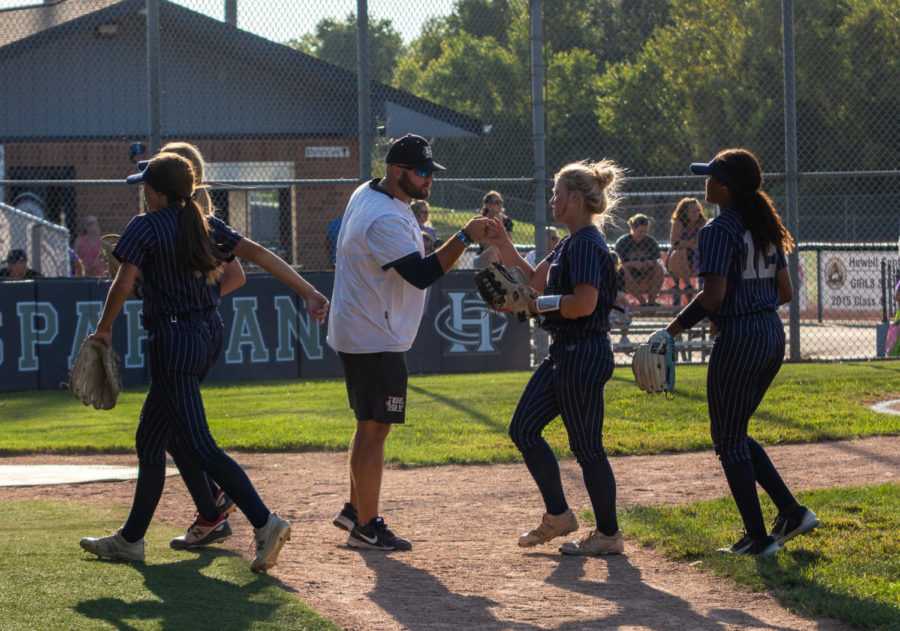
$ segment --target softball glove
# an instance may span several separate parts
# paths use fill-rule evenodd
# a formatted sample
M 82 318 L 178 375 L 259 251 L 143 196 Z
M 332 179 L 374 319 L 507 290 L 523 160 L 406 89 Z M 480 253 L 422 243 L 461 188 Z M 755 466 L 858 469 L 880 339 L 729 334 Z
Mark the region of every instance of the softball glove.
M 476 272 L 474 279 L 476 288 L 488 308 L 498 312 L 507 312 L 514 313 L 520 321 L 524 322 L 529 317 L 535 317 L 529 310 L 529 301 L 538 298 L 538 293 L 528 285 L 522 271 L 518 267 L 508 268 L 498 262 L 493 262 L 487 267 Z
M 632 367 L 637 385 L 643 391 L 650 393 L 673 393 L 675 378 L 675 365 L 674 340 L 671 334 L 664 330 L 660 330 L 653 334 L 646 343 L 640 345 L 635 352 L 632 363 Z
M 83 340 L 69 373 L 70 379 L 65 385 L 86 405 L 92 405 L 96 409 L 109 410 L 115 406 L 121 386 L 121 376 L 117 364 L 119 357 L 114 350 L 88 334 Z

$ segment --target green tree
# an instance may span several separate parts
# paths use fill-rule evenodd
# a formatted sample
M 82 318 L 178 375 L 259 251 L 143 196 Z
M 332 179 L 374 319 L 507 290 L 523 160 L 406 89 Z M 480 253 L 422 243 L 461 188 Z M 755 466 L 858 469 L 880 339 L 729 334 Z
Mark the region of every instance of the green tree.
M 317 24 L 315 34 L 305 34 L 299 39 L 288 40 L 287 45 L 348 70 L 353 71 L 357 70 L 357 21 L 355 13 L 350 13 L 345 20 L 341 22 L 327 18 Z M 369 20 L 369 62 L 370 78 L 375 81 L 389 84 L 393 76 L 397 61 L 403 49 L 402 37 L 393 27 L 391 20 Z
M 477 38 L 492 37 L 502 46 L 507 45 L 507 27 L 511 19 L 513 9 L 507 0 L 456 0 L 453 13 L 447 17 L 446 23 L 451 33 L 455 34 L 466 33 Z
M 784 147 L 781 0 L 750 0 L 740 3 L 723 3 L 716 0 L 672 0 L 670 25 L 655 29 L 636 58 L 611 65 L 598 80 L 599 101 L 596 110 L 598 122 L 630 168 L 651 174 L 671 173 L 673 167 L 728 146 L 743 145 L 757 153 L 767 170 L 783 170 Z M 808 0 L 795 4 L 797 89 L 800 167 L 809 171 L 842 169 L 850 157 L 858 169 L 898 163 L 897 117 L 888 115 L 900 106 L 900 70 L 895 62 L 899 38 L 897 0 Z

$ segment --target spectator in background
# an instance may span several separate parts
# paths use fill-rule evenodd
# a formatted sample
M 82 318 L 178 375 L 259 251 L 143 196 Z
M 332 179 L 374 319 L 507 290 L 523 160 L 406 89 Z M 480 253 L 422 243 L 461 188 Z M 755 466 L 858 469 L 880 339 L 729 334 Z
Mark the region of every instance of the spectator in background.
M 660 262 L 659 246 L 657 242 L 649 236 L 650 218 L 642 214 L 636 214 L 628 219 L 629 233 L 622 236 L 616 241 L 615 250 L 619 256 L 625 275 L 626 291 L 637 299 L 642 306 L 658 306 L 656 299 L 661 289 L 665 273 Z
M 420 228 L 423 233 L 427 233 L 433 241 L 436 240 L 436 232 L 429 217 L 430 211 L 428 204 L 425 200 L 415 200 L 410 206 L 415 218 L 418 223 Z
M 549 225 L 546 229 L 545 256 L 553 251 L 560 240 L 559 234 L 557 228 Z M 525 259 L 533 268 L 537 266 L 536 255 L 536 250 L 533 250 L 526 255 Z
M 83 233 L 76 238 L 74 245 L 75 252 L 81 260 L 84 266 L 85 276 L 102 277 L 106 272 L 106 267 L 100 254 L 101 250 L 101 236 L 99 226 L 95 215 L 89 215 L 85 217 Z
M 333 266 L 336 264 L 336 244 L 340 229 L 342 220 L 342 216 L 339 216 L 330 222 L 326 232 L 326 241 Z
M 69 248 L 70 273 L 72 277 L 81 277 L 85 276 L 85 269 L 82 261 L 73 248 Z
M 625 273 L 618 256 L 615 251 L 611 251 L 610 255 L 615 266 L 615 287 L 616 293 L 613 305 L 623 308 L 621 312 L 614 308 L 610 310 L 610 329 L 619 328 L 621 334 L 620 343 L 629 343 L 627 335 L 632 318 L 631 306 L 626 295 L 626 290 Z
M 500 193 L 492 189 L 484 195 L 481 214 L 491 219 L 500 218 L 507 233 L 512 237 L 513 227 L 513 221 L 505 214 L 504 201 Z
M 900 278 L 898 278 L 898 281 L 894 291 L 894 301 L 900 306 Z M 898 238 L 898 254 L 900 254 L 900 238 Z
M 683 280 L 685 293 L 690 301 L 693 293 L 692 278 L 698 276 L 699 257 L 697 251 L 700 230 L 707 222 L 700 202 L 695 198 L 685 198 L 679 202 L 671 217 L 670 247 L 665 265 L 674 278 L 675 288 L 680 291 Z
M 9 280 L 16 279 L 27 279 L 42 278 L 41 273 L 27 267 L 27 255 L 24 249 L 12 249 L 8 254 L 6 261 L 8 266 L 0 269 L 0 279 L 5 279 Z
M 425 252 L 425 256 L 432 254 L 435 250 L 436 241 L 432 235 L 424 230 L 421 231 Z

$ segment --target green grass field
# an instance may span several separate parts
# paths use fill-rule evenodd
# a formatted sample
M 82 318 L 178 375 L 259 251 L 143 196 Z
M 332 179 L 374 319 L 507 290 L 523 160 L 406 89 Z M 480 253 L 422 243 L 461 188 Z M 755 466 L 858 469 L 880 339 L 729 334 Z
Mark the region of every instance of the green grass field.
M 799 501 L 815 507 L 823 524 L 813 532 L 787 543 L 783 551 L 772 558 L 758 561 L 714 552 L 743 528 L 731 497 L 682 507 L 634 507 L 620 512 L 623 530 L 643 543 L 660 549 L 669 558 L 697 564 L 703 569 L 727 576 L 756 590 L 765 590 L 811 614 L 825 614 L 862 629 L 900 630 L 900 484 L 873 487 L 830 489 L 799 494 Z M 764 512 L 771 515 L 777 511 L 763 493 L 761 497 Z
M 392 434 L 386 448 L 389 462 L 407 466 L 454 463 L 491 463 L 518 460 L 518 453 L 506 434 L 507 424 L 529 375 L 528 371 L 453 375 L 413 375 L 409 381 L 407 426 Z M 765 444 L 817 441 L 900 433 L 900 416 L 873 413 L 865 404 L 900 395 L 900 366 L 894 363 L 850 363 L 842 364 L 785 364 L 751 424 L 752 435 Z M 355 424 L 347 403 L 343 379 L 322 380 L 207 384 L 203 391 L 211 430 L 222 448 L 237 450 L 346 450 Z M 80 405 L 68 391 L 33 391 L 0 395 L 4 411 L 0 425 L 0 454 L 43 452 L 133 452 L 136 423 L 144 397 L 143 389 L 126 389 L 113 411 L 99 411 Z M 645 394 L 636 388 L 629 368 L 618 368 L 607 387 L 604 442 L 609 453 L 618 455 L 700 450 L 711 448 L 705 398 L 705 366 L 683 366 L 678 369 L 675 400 Z M 556 420 L 546 431 L 547 439 L 561 457 L 571 456 L 562 424 Z
M 267 578 L 252 575 L 243 559 L 224 550 L 196 555 L 155 554 L 145 567 L 88 561 L 72 542 L 87 533 L 114 529 L 125 515 L 121 506 L 101 515 L 82 505 L 3 502 L 0 522 L 0 611 L 24 611 L 21 622 L 0 625 L 5 629 L 137 628 L 160 629 L 200 626 L 216 612 L 240 602 L 236 629 L 282 628 L 283 619 L 303 619 L 302 628 L 332 628 Z M 897 543 L 900 532 L 900 489 L 895 485 L 874 488 L 819 491 L 801 496 L 823 517 L 823 528 L 769 564 L 722 557 L 708 553 L 741 530 L 731 498 L 677 508 L 635 507 L 620 512 L 626 535 L 657 547 L 670 556 L 728 576 L 755 589 L 768 590 L 797 609 L 828 614 L 863 629 L 900 629 L 900 590 Z M 509 462 L 519 458 L 506 433 L 506 425 L 530 373 L 523 372 L 452 375 L 417 375 L 410 377 L 407 426 L 391 435 L 386 456 L 394 465 Z M 867 404 L 900 396 L 900 368 L 894 362 L 785 365 L 751 424 L 751 433 L 765 445 L 900 434 L 900 416 L 873 413 Z M 206 385 L 203 393 L 212 430 L 221 446 L 230 450 L 346 450 L 354 425 L 342 379 Z M 134 387 L 123 394 L 114 410 L 103 412 L 83 407 L 67 390 L 0 394 L 0 450 L 3 454 L 133 452 L 134 431 L 145 392 Z M 605 445 L 611 454 L 645 454 L 710 449 L 703 366 L 679 367 L 674 401 L 638 392 L 628 368 L 617 369 L 606 391 Z M 546 437 L 561 457 L 570 457 L 564 430 L 558 420 L 546 429 Z M 173 530 L 155 523 L 147 536 L 155 551 L 164 550 Z M 199 608 L 183 594 L 202 591 L 209 595 L 209 609 Z M 50 520 L 54 529 L 39 528 Z
M 188 553 L 169 549 L 168 540 L 181 532 L 153 522 L 145 538 L 153 552 L 144 563 L 120 563 L 101 561 L 83 552 L 75 543 L 88 532 L 100 537 L 116 529 L 127 515 L 126 507 L 111 507 L 107 512 L 82 503 L 3 502 L 0 519 L 0 627 L 6 631 L 70 631 L 74 629 L 238 629 L 259 630 L 308 629 L 313 631 L 338 629 L 281 588 L 275 578 L 252 574 L 242 556 L 220 548 Z

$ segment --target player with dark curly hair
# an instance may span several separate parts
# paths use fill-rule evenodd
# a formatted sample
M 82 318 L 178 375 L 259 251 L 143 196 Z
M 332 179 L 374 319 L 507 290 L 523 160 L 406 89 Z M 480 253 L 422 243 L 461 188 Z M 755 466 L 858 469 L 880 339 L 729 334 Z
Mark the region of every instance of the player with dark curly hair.
M 774 555 L 785 542 L 819 525 L 816 514 L 796 501 L 761 445 L 747 435 L 749 422 L 782 364 L 785 350 L 785 333 L 777 308 L 792 299 L 793 293 L 785 256 L 795 245 L 768 195 L 762 189 L 762 172 L 756 156 L 744 149 L 725 149 L 708 163 L 691 164 L 691 172 L 706 176 L 706 201 L 719 206 L 720 214 L 700 230 L 698 247 L 703 288 L 665 330 L 674 337 L 709 316 L 715 325 L 716 335 L 708 366 L 707 391 L 712 440 L 747 532 L 735 544 L 719 551 L 763 557 Z M 772 529 L 767 535 L 756 487 L 757 482 L 769 494 L 779 511 Z

